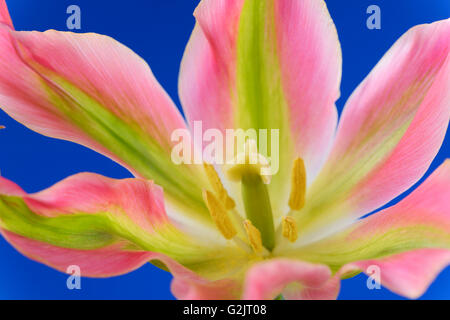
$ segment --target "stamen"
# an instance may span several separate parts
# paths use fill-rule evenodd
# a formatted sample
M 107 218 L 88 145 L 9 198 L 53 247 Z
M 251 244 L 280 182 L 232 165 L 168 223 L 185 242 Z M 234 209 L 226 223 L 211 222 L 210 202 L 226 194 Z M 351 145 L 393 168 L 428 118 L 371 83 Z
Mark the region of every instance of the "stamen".
M 224 187 L 221 181 L 219 176 L 216 171 L 213 165 L 204 162 L 204 166 L 207 177 L 209 181 L 212 186 L 214 191 L 218 197 L 220 201 L 224 204 L 225 208 L 225 209 L 229 210 L 235 208 L 235 204 L 234 200 L 230 197 L 229 196 L 227 191 Z
M 282 223 L 282 232 L 283 236 L 289 240 L 291 242 L 295 242 L 298 238 L 298 230 L 297 225 L 294 219 L 295 218 L 289 217 L 291 216 L 287 216 L 283 218 Z
M 263 251 L 263 247 L 261 235 L 260 231 L 254 226 L 250 220 L 244 220 L 244 225 L 247 235 L 249 241 L 251 246 L 255 252 L 255 253 L 259 254 Z
M 224 237 L 229 240 L 236 236 L 237 232 L 225 208 L 215 196 L 209 191 L 205 190 L 203 194 L 203 197 L 211 216 L 217 227 Z
M 305 203 L 306 187 L 306 171 L 303 159 L 297 158 L 294 162 L 292 173 L 291 192 L 289 201 L 289 205 L 292 210 L 300 210 L 304 207 Z

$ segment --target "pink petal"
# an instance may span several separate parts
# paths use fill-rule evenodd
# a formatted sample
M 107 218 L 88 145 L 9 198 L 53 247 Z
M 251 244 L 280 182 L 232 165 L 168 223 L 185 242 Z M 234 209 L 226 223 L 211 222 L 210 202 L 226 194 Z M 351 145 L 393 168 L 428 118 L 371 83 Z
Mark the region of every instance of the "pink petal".
M 328 265 L 335 271 L 339 270 L 340 275 L 356 270 L 366 271 L 371 264 L 380 267 L 382 285 L 397 293 L 412 298 L 416 298 L 423 294 L 429 285 L 440 271 L 450 263 L 450 160 L 447 160 L 418 188 L 396 205 L 365 218 L 346 230 L 312 244 L 299 248 L 286 249 L 281 255 Z
M 5 0 L 0 0 L 0 24 L 3 23 L 7 25 L 12 28 L 13 28 L 13 26 L 11 18 Z
M 29 239 L 7 231 L 3 230 L 2 234 L 8 241 L 12 245 L 19 251 L 30 259 L 41 262 L 61 272 L 67 272 L 68 267 L 75 265 L 80 268 L 82 276 L 91 277 L 109 277 L 124 274 L 132 271 L 140 267 L 151 260 L 152 253 L 147 251 L 140 251 L 126 250 L 126 243 L 118 243 L 104 248 L 93 250 L 80 250 L 63 248 L 50 245 L 46 243 Z
M 2 233 L 12 245 L 27 256 L 62 271 L 74 264 L 81 266 L 84 275 L 97 277 L 115 275 L 133 270 L 149 260 L 151 251 L 157 251 L 184 262 L 194 264 L 211 258 L 210 250 L 217 256 L 216 248 L 211 245 L 204 246 L 172 225 L 165 212 L 163 194 L 161 188 L 146 180 L 134 179 L 114 180 L 97 175 L 84 173 L 73 176 L 39 193 L 28 195 L 12 182 L 0 176 L 0 228 Z
M 335 275 L 329 278 L 323 285 L 318 288 L 303 288 L 299 285 L 300 286 L 289 286 L 285 288 L 282 292 L 283 297 L 287 300 L 336 300 L 339 294 L 340 288 L 340 277 Z
M 380 278 L 381 284 L 395 293 L 413 299 L 418 298 L 424 294 L 430 285 L 442 270 L 450 264 L 450 250 L 430 249 L 422 249 L 403 253 L 380 259 L 357 261 L 344 266 L 340 273 L 356 270 L 360 270 L 367 273 L 369 266 L 378 266 L 380 269 Z
M 334 286 L 327 286 L 331 273 L 328 267 L 324 265 L 311 264 L 306 262 L 286 259 L 276 259 L 257 264 L 248 271 L 245 283 L 243 298 L 251 300 L 267 300 L 274 299 L 288 285 L 294 283 L 299 286 L 296 294 L 292 293 L 287 295 L 291 298 L 335 298 L 336 291 Z M 326 285 L 325 291 L 320 290 Z
M 91 33 L 80 34 L 50 30 L 45 32 L 17 32 L 4 24 L 0 24 L 0 104 L 2 109 L 12 117 L 31 129 L 48 136 L 76 142 L 102 153 L 124 165 L 137 176 L 154 180 L 165 189 L 167 199 L 200 217 L 208 215 L 201 197 L 202 184 L 206 184 L 203 171 L 194 166 L 176 165 L 171 158 L 172 147 L 179 141 L 171 141 L 171 135 L 177 129 L 186 129 L 185 121 L 168 95 L 157 81 L 145 61 L 128 48 L 109 37 Z M 5 2 L 1 1 L 0 12 L 3 16 L 7 10 Z
M 77 112 L 80 117 L 87 116 L 82 114 L 82 106 L 78 106 L 79 110 L 71 110 L 76 114 L 67 115 L 44 90 L 49 89 L 41 83 L 45 82 L 55 90 L 64 92 L 68 96 L 72 95 L 63 87 L 63 81 L 68 81 L 72 85 L 83 90 L 90 98 L 94 99 L 117 119 L 132 125 L 140 125 L 149 139 L 153 139 L 162 147 L 170 151 L 170 136 L 175 129 L 186 127 L 183 119 L 168 96 L 157 82 L 146 63 L 129 49 L 108 37 L 95 34 L 77 34 L 50 30 L 46 32 L 18 32 L 2 27 L 0 31 L 0 47 L 2 51 L 0 87 L 2 107 L 9 114 L 32 129 L 49 136 L 77 142 L 97 150 L 119 160 L 111 151 L 100 146 L 94 132 L 81 132 L 87 130 L 88 123 L 79 123 L 75 117 Z M 89 122 L 96 121 L 90 117 Z
M 79 267 L 83 277 L 109 277 L 130 272 L 138 268 L 148 262 L 156 260 L 162 262 L 174 276 L 172 283 L 172 291 L 175 296 L 180 299 L 203 299 L 235 299 L 239 296 L 236 283 L 230 280 L 224 280 L 215 282 L 206 280 L 165 255 L 159 253 L 144 251 L 128 251 L 124 249 L 124 244 L 118 243 L 109 247 L 96 250 L 88 251 L 60 248 L 16 235 L 5 230 L 3 234 L 7 240 L 26 256 L 34 260 L 40 261 L 62 272 L 67 272 L 69 266 L 75 265 Z
M 273 1 L 273 7 L 268 5 L 268 16 L 274 19 L 267 19 L 266 24 L 252 29 L 255 33 L 260 28 L 275 29 L 273 37 L 268 36 L 267 46 L 276 51 L 279 79 L 276 74 L 268 78 L 266 85 L 276 94 L 280 91 L 285 101 L 271 104 L 266 111 L 262 106 L 255 114 L 243 105 L 248 98 L 248 94 L 239 90 L 238 70 L 246 61 L 240 61 L 239 53 L 238 40 L 246 32 L 239 29 L 242 22 L 243 0 L 203 0 L 195 12 L 197 23 L 185 53 L 181 68 L 179 85 L 181 101 L 190 124 L 196 121 L 202 121 L 205 128 L 227 129 L 252 127 L 240 122 L 241 118 L 253 120 L 259 116 L 268 120 L 260 128 L 278 128 L 292 140 L 294 148 L 286 141 L 279 146 L 286 151 L 280 154 L 296 153 L 284 159 L 280 166 L 281 170 L 288 168 L 290 173 L 293 157 L 300 156 L 305 159 L 308 176 L 312 178 L 320 167 L 329 149 L 336 128 L 337 115 L 334 103 L 339 96 L 339 86 L 341 74 L 341 52 L 336 30 L 323 1 L 313 0 L 281 0 Z M 271 64 L 270 50 L 261 50 L 262 60 L 261 67 Z M 289 121 L 285 122 L 274 120 L 286 112 Z M 268 91 L 261 94 L 269 95 Z
M 27 194 L 18 186 L 18 185 L 11 181 L 6 179 L 6 178 L 0 176 L 0 194 L 15 196 L 23 196 Z
M 0 176 L 0 196 L 19 196 L 36 215 L 50 217 L 62 215 L 75 214 L 79 212 L 94 214 L 106 208 L 121 207 L 132 220 L 150 232 L 159 224 L 169 223 L 164 208 L 164 201 L 162 189 L 150 181 L 139 179 L 129 179 L 117 180 L 90 173 L 81 173 L 70 177 L 41 192 L 28 195 L 12 182 Z
M 179 95 L 187 118 L 192 128 L 194 121 L 202 121 L 204 129 L 215 128 L 224 131 L 228 128 L 233 128 L 232 99 L 230 88 L 234 72 L 229 70 L 235 59 L 235 46 L 238 21 L 243 0 L 219 0 L 217 1 L 202 1 L 195 12 L 197 22 L 185 51 L 181 65 L 179 83 Z
M 302 214 L 308 224 L 324 224 L 334 220 L 351 221 L 376 209 L 402 193 L 412 186 L 424 175 L 442 144 L 448 125 L 450 112 L 450 19 L 414 27 L 399 39 L 351 96 L 345 108 L 331 155 L 323 170 L 309 191 L 309 207 Z
M 175 276 L 172 282 L 171 291 L 176 298 L 182 300 L 235 300 L 240 298 L 241 286 L 239 282 L 234 280 L 229 279 L 221 280 L 213 282 L 198 278 L 197 276 L 185 277 L 187 276 L 180 276 L 175 273 Z M 173 269 L 171 271 L 173 274 Z
M 326 157 L 334 137 L 337 120 L 337 112 L 334 104 L 340 95 L 340 85 L 342 69 L 342 54 L 337 32 L 332 19 L 329 14 L 324 1 L 310 0 L 306 1 L 288 0 L 275 1 L 275 8 L 278 32 L 278 48 L 280 56 L 280 65 L 283 76 L 282 80 L 289 106 L 291 121 L 291 128 L 298 153 L 305 161 L 309 180 L 312 181 Z
M 176 298 L 183 300 L 216 300 L 235 299 L 239 298 L 241 287 L 239 283 L 230 279 L 226 279 L 215 281 L 208 280 L 202 277 L 181 265 L 177 262 L 164 255 L 153 253 L 150 260 L 160 260 L 174 276 L 171 287 L 172 292 Z

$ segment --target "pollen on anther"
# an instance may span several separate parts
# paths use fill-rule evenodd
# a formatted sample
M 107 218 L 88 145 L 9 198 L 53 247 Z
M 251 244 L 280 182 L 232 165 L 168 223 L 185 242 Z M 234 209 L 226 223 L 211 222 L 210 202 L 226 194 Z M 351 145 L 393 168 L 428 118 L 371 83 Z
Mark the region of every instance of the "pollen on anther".
M 289 207 L 293 210 L 300 210 L 304 207 L 305 203 L 306 189 L 306 171 L 304 162 L 302 158 L 297 158 L 294 162 L 292 173 L 291 188 L 291 192 L 289 200 Z
M 204 167 L 208 180 L 210 183 L 214 191 L 227 210 L 233 209 L 235 207 L 235 203 L 233 199 L 228 195 L 228 193 L 222 183 L 220 178 L 213 165 L 206 163 L 204 163 Z
M 223 236 L 228 240 L 232 239 L 238 233 L 234 226 L 232 221 L 229 216 L 225 208 L 222 204 L 212 193 L 208 191 L 204 191 L 203 196 L 205 202 L 207 206 L 210 213 L 212 219 Z
M 244 227 L 247 234 L 248 239 L 252 248 L 255 252 L 259 254 L 263 251 L 263 247 L 261 235 L 260 231 L 252 224 L 250 220 L 245 220 L 244 223 Z
M 283 218 L 282 223 L 282 233 L 283 237 L 287 238 L 290 242 L 295 242 L 298 238 L 298 230 L 296 222 L 293 217 L 288 216 Z

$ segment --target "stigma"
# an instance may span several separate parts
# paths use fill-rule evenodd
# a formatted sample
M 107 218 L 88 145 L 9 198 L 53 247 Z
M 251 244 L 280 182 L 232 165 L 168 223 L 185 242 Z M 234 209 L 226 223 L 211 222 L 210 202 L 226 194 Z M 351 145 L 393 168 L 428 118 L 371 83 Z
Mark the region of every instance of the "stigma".
M 231 181 L 240 182 L 245 175 L 259 175 L 262 179 L 265 184 L 269 184 L 271 179 L 270 163 L 268 159 L 264 156 L 258 152 L 257 145 L 256 141 L 252 139 L 248 139 L 245 144 L 244 148 L 244 152 L 238 153 L 231 163 L 226 165 L 226 172 L 227 178 Z

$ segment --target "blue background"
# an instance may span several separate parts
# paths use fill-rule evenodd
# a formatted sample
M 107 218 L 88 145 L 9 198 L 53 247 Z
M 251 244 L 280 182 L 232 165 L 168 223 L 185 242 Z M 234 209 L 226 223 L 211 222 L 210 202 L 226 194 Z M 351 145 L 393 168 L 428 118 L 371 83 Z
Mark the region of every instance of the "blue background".
M 72 4 L 80 5 L 82 14 L 82 32 L 95 32 L 111 36 L 133 49 L 149 63 L 156 76 L 179 106 L 176 87 L 180 61 L 194 23 L 192 13 L 199 1 L 189 0 L 133 0 L 121 1 L 99 0 L 7 0 L 16 29 L 43 31 L 47 29 L 66 30 L 66 8 Z M 450 0 L 327 0 L 327 4 L 337 27 L 343 50 L 344 67 L 342 85 L 342 97 L 338 102 L 339 111 L 350 94 L 397 38 L 412 26 L 450 17 Z M 150 265 L 126 275 L 108 279 L 82 279 L 82 290 L 69 291 L 66 287 L 67 276 L 23 257 L 7 244 L 4 240 L 0 238 L 0 299 L 173 299 L 169 287 L 171 275 Z M 0 111 L 0 123 L 8 128 L 0 132 L 0 168 L 3 175 L 19 184 L 28 192 L 39 191 L 72 174 L 87 171 L 100 173 L 115 178 L 130 177 L 129 173 L 114 162 L 83 147 L 68 142 L 47 138 L 30 131 Z M 352 279 L 343 281 L 339 299 L 398 299 L 402 298 L 385 289 L 377 290 L 367 290 L 365 275 L 360 275 Z M 428 299 L 450 299 L 450 268 L 447 268 L 436 280 L 423 298 Z M 373 3 L 381 7 L 382 30 L 368 30 L 366 26 L 366 8 Z M 439 165 L 445 158 L 450 157 L 450 134 L 448 134 L 444 144 L 427 175 Z

